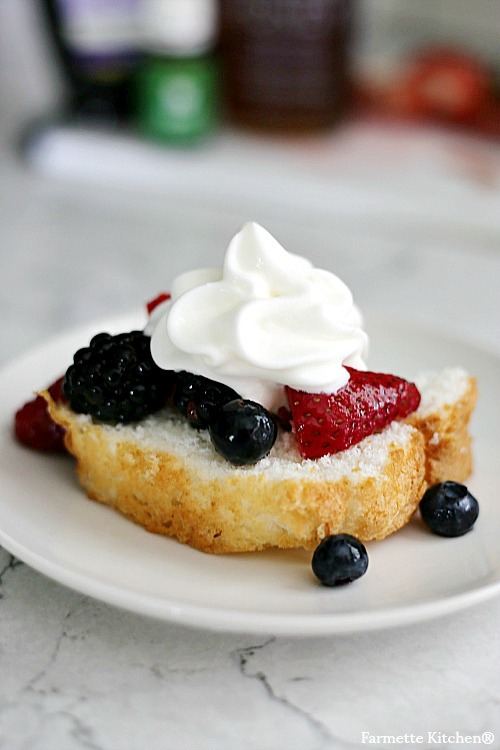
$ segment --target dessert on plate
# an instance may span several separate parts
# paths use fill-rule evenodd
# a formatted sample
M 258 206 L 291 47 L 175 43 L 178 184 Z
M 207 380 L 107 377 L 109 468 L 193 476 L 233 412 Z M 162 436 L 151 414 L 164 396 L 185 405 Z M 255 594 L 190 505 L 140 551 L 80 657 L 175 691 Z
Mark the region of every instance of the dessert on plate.
M 313 549 L 326 537 L 345 533 L 363 541 L 384 538 L 407 523 L 429 487 L 442 482 L 463 482 L 471 472 L 472 458 L 468 426 L 476 398 L 476 380 L 459 368 L 418 374 L 412 383 L 392 374 L 369 372 L 366 365 L 368 338 L 350 290 L 337 276 L 285 251 L 265 229 L 250 222 L 230 242 L 221 268 L 191 270 L 174 280 L 169 292 L 153 302 L 144 330 L 114 335 L 99 333 L 77 353 L 63 380 L 62 393 L 53 388 L 43 393 L 53 421 L 63 433 L 66 449 L 75 456 L 79 479 L 88 496 L 115 509 L 150 531 L 173 537 L 200 550 L 213 553 L 247 552 L 272 547 Z

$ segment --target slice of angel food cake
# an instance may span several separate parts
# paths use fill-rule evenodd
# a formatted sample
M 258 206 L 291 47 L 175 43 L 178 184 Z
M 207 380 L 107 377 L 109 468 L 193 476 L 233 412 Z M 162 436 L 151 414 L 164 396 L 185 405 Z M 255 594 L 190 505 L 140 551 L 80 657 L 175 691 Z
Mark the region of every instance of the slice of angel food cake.
M 368 338 L 350 290 L 337 276 L 284 249 L 262 226 L 249 222 L 231 239 L 221 267 L 191 270 L 174 279 L 168 290 L 149 303 L 143 329 L 113 335 L 101 331 L 80 346 L 64 376 L 16 414 L 16 433 L 26 443 L 37 432 L 39 447 L 62 447 L 75 457 L 79 480 L 88 497 L 113 508 L 151 532 L 172 537 L 203 552 L 221 554 L 256 551 L 271 548 L 313 550 L 312 568 L 321 582 L 333 586 L 359 578 L 369 565 L 365 542 L 382 539 L 405 525 L 418 507 L 431 531 L 455 537 L 474 527 L 479 505 L 463 483 L 473 468 L 469 422 L 476 400 L 476 380 L 462 368 L 416 374 L 413 381 L 367 369 Z M 32 432 L 36 408 L 43 416 Z

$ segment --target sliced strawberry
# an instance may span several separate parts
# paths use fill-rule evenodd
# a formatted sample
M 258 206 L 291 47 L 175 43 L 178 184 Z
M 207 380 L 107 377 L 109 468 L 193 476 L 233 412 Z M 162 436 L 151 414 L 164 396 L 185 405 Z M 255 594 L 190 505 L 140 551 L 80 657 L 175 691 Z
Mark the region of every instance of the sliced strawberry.
M 65 450 L 63 439 L 64 435 L 64 429 L 55 423 L 50 416 L 46 402 L 43 397 L 37 396 L 22 407 L 16 412 L 14 422 L 14 430 L 16 438 L 25 445 L 35 450 L 56 452 Z M 47 389 L 55 402 L 62 402 L 66 400 L 62 392 L 63 378 L 59 378 Z
M 335 394 L 309 393 L 286 387 L 287 396 L 292 414 L 293 428 L 297 438 L 300 454 L 305 458 L 314 459 L 326 455 L 336 453 L 356 444 L 369 435 L 382 430 L 396 418 L 404 418 L 418 407 L 420 400 L 420 393 L 414 384 L 396 376 L 382 373 L 364 372 L 346 367 L 350 375 L 348 383 Z
M 171 298 L 171 295 L 168 293 L 161 293 L 156 297 L 150 301 L 146 304 L 148 314 L 151 314 L 154 309 L 163 302 Z

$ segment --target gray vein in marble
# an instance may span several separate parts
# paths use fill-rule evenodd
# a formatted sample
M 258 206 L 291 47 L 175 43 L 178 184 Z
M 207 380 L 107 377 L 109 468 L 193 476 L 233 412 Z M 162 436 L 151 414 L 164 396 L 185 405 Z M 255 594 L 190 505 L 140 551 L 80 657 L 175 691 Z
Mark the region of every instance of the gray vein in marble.
M 164 680 L 171 675 L 177 675 L 192 676 L 207 673 L 207 668 L 203 667 L 194 667 L 190 668 L 186 667 L 177 667 L 179 668 L 172 667 L 162 668 L 157 664 L 153 664 L 148 667 L 151 674 L 152 674 L 160 680 Z
M 272 700 L 277 702 L 296 715 L 306 721 L 309 726 L 318 737 L 317 749 L 326 750 L 330 748 L 334 750 L 339 750 L 358 747 L 358 743 L 351 743 L 341 739 L 332 734 L 326 725 L 300 706 L 292 702 L 284 696 L 277 693 L 273 687 L 269 678 L 263 670 L 251 672 L 247 667 L 251 658 L 255 655 L 256 651 L 261 651 L 277 641 L 276 637 L 271 637 L 263 643 L 237 649 L 233 653 L 233 657 L 237 659 L 241 675 L 246 678 L 258 680 Z M 301 675 L 291 678 L 291 681 L 306 681 L 307 677 Z
M 7 557 L 7 561 L 4 565 L 2 569 L 0 569 L 0 599 L 3 598 L 4 594 L 3 588 L 4 584 L 4 577 L 7 573 L 12 571 L 22 565 L 24 563 L 9 553 L 5 551 Z
M 53 649 L 45 666 L 44 666 L 30 679 L 25 688 L 26 690 L 31 689 L 37 692 L 36 684 L 42 680 L 50 669 L 56 663 L 63 641 L 69 637 L 66 627 L 66 624 L 75 613 L 82 603 L 87 597 L 81 596 L 77 602 L 70 607 L 63 619 L 61 625 L 61 630 L 57 638 Z
M 79 697 L 67 705 L 68 695 L 61 694 L 57 687 L 46 688 L 38 686 L 56 665 L 63 641 L 72 639 L 68 632 L 67 624 L 88 597 L 82 596 L 67 610 L 61 621 L 60 630 L 57 636 L 52 650 L 43 666 L 18 690 L 18 696 L 24 695 L 38 720 L 43 723 L 49 719 L 53 722 L 62 719 L 69 723 L 68 733 L 75 741 L 78 747 L 85 748 L 89 750 L 102 750 L 101 746 L 94 741 L 92 729 L 73 712 L 80 704 L 86 701 L 84 697 Z M 66 705 L 62 708 L 52 707 L 49 712 L 45 699 L 50 695 L 53 699 L 59 697 Z M 0 584 L 3 574 L 10 568 L 16 567 L 22 563 L 11 556 L 11 560 L 0 573 Z M 0 713 L 5 713 L 16 704 L 8 700 L 0 709 Z
M 68 711 L 62 711 L 58 713 L 61 716 L 67 717 L 69 721 L 73 724 L 73 728 L 70 733 L 71 735 L 81 746 L 90 750 L 103 750 L 102 745 L 98 744 L 94 741 L 92 729 L 90 728 L 76 716 L 72 713 Z

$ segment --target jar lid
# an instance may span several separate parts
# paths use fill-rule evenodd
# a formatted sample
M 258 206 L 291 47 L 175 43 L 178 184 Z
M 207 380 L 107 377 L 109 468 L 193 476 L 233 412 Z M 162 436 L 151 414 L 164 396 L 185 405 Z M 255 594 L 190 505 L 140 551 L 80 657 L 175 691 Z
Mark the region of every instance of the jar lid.
M 148 51 L 179 56 L 206 52 L 214 45 L 216 38 L 218 17 L 216 0 L 140 0 L 138 9 L 139 39 Z

